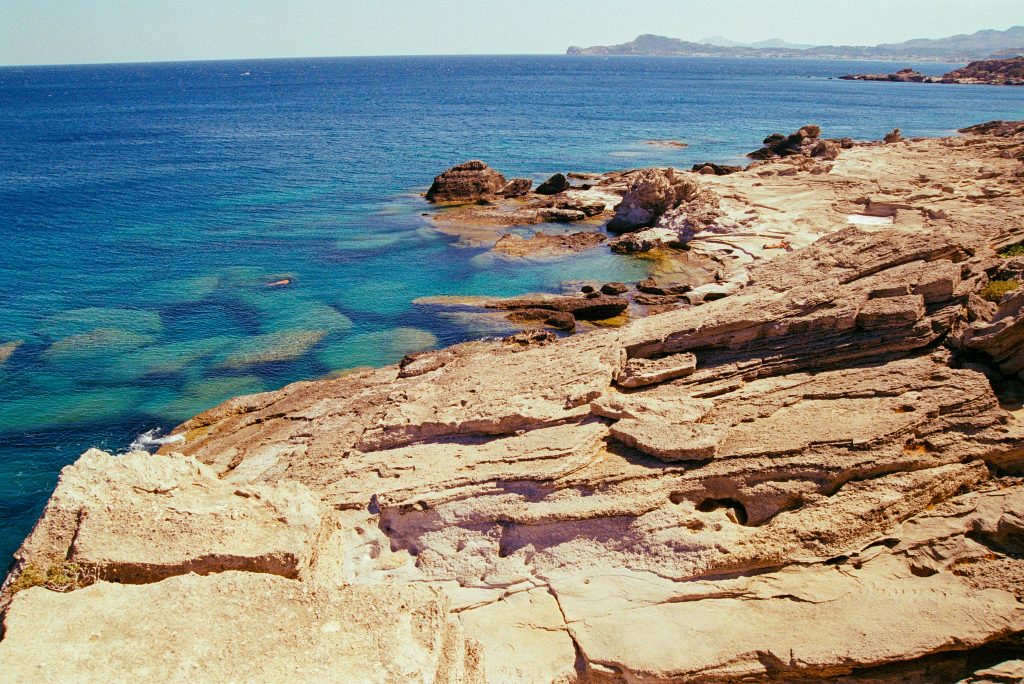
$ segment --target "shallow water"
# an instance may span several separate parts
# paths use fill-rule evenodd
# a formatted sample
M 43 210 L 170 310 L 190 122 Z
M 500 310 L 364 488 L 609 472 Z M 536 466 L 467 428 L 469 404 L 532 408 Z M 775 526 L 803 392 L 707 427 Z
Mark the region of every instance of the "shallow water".
M 0 368 L 0 566 L 37 518 L 61 468 L 89 446 L 122 451 L 148 430 L 165 429 L 233 395 L 266 390 L 353 366 L 390 364 L 409 351 L 494 334 L 488 323 L 412 304 L 417 297 L 437 295 L 508 295 L 559 288 L 574 280 L 637 280 L 647 271 L 645 262 L 597 251 L 567 260 L 517 262 L 487 257 L 482 249 L 457 248 L 420 215 L 431 210 L 418 195 L 438 171 L 469 158 L 483 158 L 508 175 L 542 179 L 556 171 L 599 171 L 653 164 L 687 166 L 697 161 L 737 162 L 767 134 L 819 122 L 828 135 L 876 138 L 898 125 L 908 137 L 946 134 L 957 127 L 994 118 L 1024 118 L 1024 90 L 1008 88 L 850 82 L 826 79 L 850 71 L 886 71 L 903 64 L 658 58 L 578 58 L 558 56 L 296 60 L 0 69 L 0 343 L 21 342 Z M 687 149 L 651 146 L 644 140 L 686 140 Z M 926 65 L 924 72 L 942 74 L 950 65 Z

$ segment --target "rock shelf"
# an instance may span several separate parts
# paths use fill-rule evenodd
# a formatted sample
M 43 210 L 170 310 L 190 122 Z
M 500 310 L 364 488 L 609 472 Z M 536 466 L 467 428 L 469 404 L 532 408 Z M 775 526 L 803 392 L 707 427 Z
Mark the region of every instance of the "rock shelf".
M 688 241 L 691 250 L 717 263 L 721 282 L 661 313 L 558 340 L 528 335 L 512 344 L 484 341 L 418 354 L 399 365 L 233 399 L 184 423 L 173 432 L 185 439 L 156 453 L 114 457 L 92 450 L 67 469 L 4 587 L 5 616 L 0 665 L 5 681 L 110 681 L 130 675 L 171 680 L 277 679 L 466 682 L 855 682 L 1008 681 L 1021 672 L 1024 602 L 1024 316 L 1020 291 L 993 304 L 977 295 L 990 279 L 1018 272 L 1017 261 L 999 252 L 1024 241 L 1024 128 L 1004 123 L 945 139 L 845 147 L 822 174 L 781 157 L 729 175 L 691 175 L 718 203 Z M 621 299 L 620 283 L 603 294 L 529 303 L 529 309 L 555 311 Z M 891 226 L 850 226 L 850 214 L 892 216 Z M 653 187 L 673 181 L 653 172 L 633 177 Z M 72 578 L 52 592 L 56 568 Z

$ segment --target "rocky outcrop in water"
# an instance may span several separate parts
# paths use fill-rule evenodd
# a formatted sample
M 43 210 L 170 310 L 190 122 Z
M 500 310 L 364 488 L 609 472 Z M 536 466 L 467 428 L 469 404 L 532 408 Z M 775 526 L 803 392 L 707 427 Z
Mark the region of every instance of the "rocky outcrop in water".
M 892 74 L 850 74 L 839 77 L 843 80 L 878 81 L 959 84 L 1020 85 L 1024 85 L 1024 55 L 1010 58 L 972 61 L 964 67 L 949 72 L 940 77 L 930 77 L 909 68 L 902 69 Z
M 190 680 L 317 678 L 457 682 L 981 682 L 1016 676 L 1024 635 L 1024 391 L 1017 375 L 1021 300 L 1016 294 L 982 307 L 977 296 L 995 274 L 1015 267 L 993 249 L 1024 241 L 1020 162 L 1006 153 L 1024 141 L 1011 132 L 852 150 L 825 176 L 714 176 L 722 217 L 690 244 L 721 259 L 722 281 L 683 293 L 706 302 L 560 340 L 534 330 L 509 341 L 475 342 L 409 356 L 402 364 L 233 399 L 184 423 L 162 454 L 113 457 L 92 451 L 66 470 L 4 589 L 8 599 L 0 669 L 13 682 L 58 679 L 172 678 L 185 667 Z M 563 311 L 625 298 L 594 293 L 522 300 L 523 310 Z M 892 220 L 892 225 L 834 223 L 847 215 Z M 642 287 L 671 293 L 669 287 L 659 278 Z M 772 232 L 792 249 L 765 243 Z
M 471 202 L 501 193 L 507 187 L 506 178 L 480 160 L 471 160 L 455 166 L 437 176 L 425 195 L 429 202 Z
M 890 74 L 850 74 L 839 77 L 842 80 L 879 81 L 894 82 L 925 82 L 929 77 L 911 68 L 905 68 Z

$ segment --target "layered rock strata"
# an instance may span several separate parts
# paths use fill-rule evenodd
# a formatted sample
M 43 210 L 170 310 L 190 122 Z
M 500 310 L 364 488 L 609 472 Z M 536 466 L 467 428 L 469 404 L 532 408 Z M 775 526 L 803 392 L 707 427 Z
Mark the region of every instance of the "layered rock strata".
M 718 178 L 723 223 L 737 214 L 733 188 L 757 178 L 751 195 L 803 183 L 805 196 L 783 198 L 763 215 L 790 224 L 832 212 L 897 218 L 887 225 L 832 226 L 790 250 L 770 250 L 722 263 L 730 284 L 721 298 L 569 338 L 474 342 L 414 356 L 395 366 L 233 399 L 188 421 L 173 432 L 185 439 L 156 456 L 88 454 L 68 469 L 9 577 L 0 667 L 11 682 L 68 677 L 94 682 L 124 676 L 201 680 L 278 678 L 510 682 L 995 681 L 1019 671 L 1024 623 L 1024 412 L 1006 389 L 1018 388 L 1019 299 L 1012 295 L 988 308 L 976 296 L 992 274 L 1009 267 L 993 247 L 1024 241 L 1017 160 L 1001 154 L 1020 140 L 977 135 L 947 142 L 942 161 L 918 159 L 905 143 L 873 149 L 888 160 L 904 150 L 920 193 L 941 182 L 930 164 L 983 166 L 998 175 L 940 195 L 910 200 L 901 177 L 844 200 L 812 174 L 775 180 L 741 173 Z M 836 160 L 856 194 L 868 150 Z M 74 575 L 70 593 L 56 593 L 25 578 L 53 576 L 52 567 Z M 572 297 L 573 304 L 620 296 Z

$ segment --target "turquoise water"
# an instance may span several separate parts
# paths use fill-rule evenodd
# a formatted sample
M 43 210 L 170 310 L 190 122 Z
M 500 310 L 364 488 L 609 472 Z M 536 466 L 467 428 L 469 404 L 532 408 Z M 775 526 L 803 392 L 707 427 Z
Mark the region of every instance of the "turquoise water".
M 1024 118 L 1024 90 L 1008 88 L 928 86 L 827 80 L 835 74 L 895 69 L 893 64 L 660 58 L 576 58 L 559 56 L 300 60 L 0 69 L 0 342 L 20 345 L 0 367 L 0 565 L 4 564 L 40 512 L 61 468 L 90 446 L 122 451 L 145 430 L 165 429 L 236 394 L 265 390 L 355 366 L 393 363 L 408 351 L 495 334 L 488 325 L 410 303 L 419 296 L 462 294 L 510 295 L 539 290 L 555 291 L 573 279 L 636 280 L 646 272 L 644 262 L 598 251 L 566 261 L 518 262 L 488 259 L 433 230 L 422 213 L 433 211 L 419 196 L 436 173 L 467 158 L 483 158 L 508 175 L 541 178 L 560 170 L 600 171 L 637 166 L 738 161 L 768 133 L 819 122 L 828 135 L 877 138 L 897 125 L 909 136 L 945 134 L 960 126 L 994 118 Z M 644 145 L 646 139 L 683 139 L 691 145 L 682 151 Z M 943 73 L 951 65 L 927 65 L 928 73 Z

